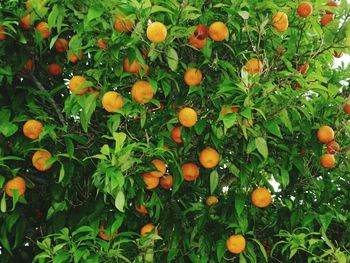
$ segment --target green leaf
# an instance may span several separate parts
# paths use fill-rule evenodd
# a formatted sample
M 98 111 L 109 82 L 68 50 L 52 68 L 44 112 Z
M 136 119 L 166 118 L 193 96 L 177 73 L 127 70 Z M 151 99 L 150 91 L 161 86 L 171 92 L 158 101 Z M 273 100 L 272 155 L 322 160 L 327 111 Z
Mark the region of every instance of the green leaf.
M 169 48 L 167 52 L 167 61 L 169 66 L 171 70 L 175 72 L 177 70 L 178 64 L 178 55 L 175 49 L 173 48 Z
M 87 18 L 87 22 L 89 22 L 94 19 L 100 17 L 103 13 L 104 10 L 99 6 L 95 5 L 93 6 L 91 6 L 88 11 Z
M 216 251 L 218 262 L 221 262 L 222 261 L 222 257 L 223 257 L 227 249 L 226 246 L 226 241 L 222 239 L 221 239 L 217 241 L 216 246 Z
M 268 261 L 268 257 L 266 251 L 264 247 L 259 240 L 258 240 L 254 238 L 252 238 L 253 241 L 257 243 L 260 249 L 261 253 L 262 253 L 264 258 L 267 263 Z
M 238 11 L 238 13 L 242 18 L 246 20 L 249 19 L 250 16 L 248 12 L 246 11 Z
M 235 196 L 235 209 L 238 216 L 239 217 L 242 213 L 244 209 L 245 203 L 246 198 L 243 195 L 237 194 Z
M 63 180 L 65 173 L 64 166 L 62 163 L 61 166 L 60 170 L 58 183 L 59 183 Z
M 2 213 L 5 213 L 7 210 L 6 200 L 6 196 L 5 191 L 1 200 L 0 208 Z
M 16 133 L 18 129 L 18 126 L 13 123 L 9 122 L 2 122 L 2 124 L 0 124 L 0 130 L 2 134 L 6 137 L 9 137 Z
M 292 124 L 289 117 L 288 112 L 286 109 L 283 109 L 280 113 L 279 115 L 282 122 L 289 130 L 292 134 L 293 133 L 293 129 Z
M 213 170 L 210 174 L 210 193 L 213 194 L 216 189 L 218 185 L 219 180 L 218 176 L 218 172 L 215 170 Z
M 289 174 L 287 170 L 285 168 L 281 167 L 280 166 L 281 176 L 281 180 L 283 188 L 287 188 L 285 187 L 288 186 L 289 182 Z
M 236 122 L 236 115 L 237 117 L 236 113 L 230 113 L 226 114 L 223 118 L 223 122 L 226 129 L 231 128 Z
M 108 156 L 110 155 L 110 149 L 108 144 L 104 144 L 101 149 L 100 152 L 105 155 Z
M 125 198 L 124 192 L 123 191 L 119 191 L 116 196 L 115 202 L 115 206 L 120 212 L 124 212 Z
M 280 129 L 278 125 L 278 122 L 275 120 L 270 120 L 263 123 L 263 124 L 270 133 L 282 139 L 283 137 L 281 133 Z
M 122 132 L 118 133 L 114 132 L 116 133 L 113 133 L 113 137 L 115 141 L 115 153 L 120 152 L 123 147 L 125 141 L 127 136 L 126 135 L 126 134 Z
M 321 222 L 322 227 L 326 232 L 328 228 L 328 227 L 331 222 L 333 218 L 333 215 L 330 213 L 328 212 L 322 215 L 318 215 L 320 216 L 318 217 L 320 224 Z
M 255 138 L 255 141 L 256 147 L 259 153 L 266 159 L 267 159 L 268 155 L 268 149 L 267 144 L 264 138 L 260 137 L 256 137 L 258 138 Z

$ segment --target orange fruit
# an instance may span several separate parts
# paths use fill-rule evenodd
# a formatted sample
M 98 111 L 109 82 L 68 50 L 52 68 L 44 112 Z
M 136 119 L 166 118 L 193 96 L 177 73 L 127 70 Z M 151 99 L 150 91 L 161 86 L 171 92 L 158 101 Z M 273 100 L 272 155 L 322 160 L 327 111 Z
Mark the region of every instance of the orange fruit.
M 28 14 L 21 18 L 20 21 L 20 26 L 25 29 L 31 29 L 31 27 L 32 27 L 30 22 L 31 18 L 31 13 L 28 13 Z
M 144 215 L 148 214 L 148 211 L 145 205 L 143 204 L 142 204 L 139 206 L 137 206 L 136 202 L 135 204 L 135 210 L 139 213 Z
M 147 224 L 143 226 L 140 231 L 141 236 L 145 237 L 146 236 L 153 231 L 154 228 L 156 228 L 154 232 L 155 235 L 158 235 L 158 231 L 156 227 L 152 224 Z
M 166 39 L 167 33 L 167 29 L 164 24 L 163 24 L 160 22 L 153 22 L 152 24 L 147 27 L 146 35 L 149 40 L 154 43 L 158 43 L 162 42 Z
M 54 76 L 57 76 L 62 74 L 62 67 L 58 64 L 57 64 L 53 63 L 55 64 L 50 64 L 48 68 L 50 74 Z
M 181 131 L 181 126 L 176 126 L 178 127 L 174 127 L 171 132 L 171 137 L 173 140 L 175 142 L 179 144 L 183 143 L 182 142 Z
M 5 191 L 8 196 L 13 197 L 14 193 L 13 194 L 13 190 L 17 190 L 18 196 L 22 196 L 26 190 L 26 183 L 25 181 L 22 177 L 18 176 L 17 176 L 12 179 L 6 182 L 5 187 Z
M 331 1 L 327 3 L 327 6 L 332 7 L 332 9 L 337 8 L 335 7 L 339 7 L 338 6 L 337 2 L 333 1 Z M 335 12 L 329 11 L 327 9 L 326 13 L 328 14 L 332 14 Z
M 202 75 L 201 71 L 195 68 L 188 68 L 184 75 L 184 80 L 187 85 L 191 86 L 195 86 L 199 85 L 202 80 Z
M 41 122 L 33 119 L 25 122 L 25 123 L 23 126 L 23 134 L 28 138 L 33 140 L 38 139 L 40 135 L 43 130 L 43 126 Z
M 81 50 L 79 55 L 78 57 L 75 53 L 71 53 L 71 56 L 69 57 L 69 61 L 73 63 L 76 63 L 77 61 L 82 59 L 83 57 L 83 53 Z M 67 54 L 68 56 L 68 53 Z
M 1 25 L 0 26 L 0 40 L 5 40 L 7 37 L 6 33 L 5 35 L 6 31 L 5 28 Z
M 207 204 L 205 205 L 212 206 L 218 203 L 219 201 L 217 197 L 218 196 L 209 196 L 209 198 L 208 196 L 205 202 Z
M 334 132 L 332 128 L 328 126 L 324 125 L 318 129 L 317 136 L 319 141 L 323 143 L 327 143 L 333 140 L 334 140 Z
M 298 5 L 297 10 L 297 12 L 299 16 L 303 17 L 307 17 L 311 15 L 313 11 L 313 9 L 312 5 L 308 2 L 302 2 Z
M 218 164 L 220 160 L 220 155 L 214 148 L 208 147 L 201 151 L 199 156 L 199 160 L 201 164 L 204 168 L 213 168 L 218 165 Z
M 52 166 L 52 164 L 48 165 L 45 166 L 46 161 L 53 157 L 52 156 L 48 151 L 44 150 L 39 150 L 35 152 L 32 157 L 32 163 L 35 168 L 40 171 L 45 171 L 49 170 Z
M 194 35 L 197 39 L 202 40 L 206 39 L 208 35 L 208 29 L 205 25 L 201 24 L 199 24 L 194 32 Z
M 255 58 L 251 58 L 253 59 L 250 59 L 246 62 L 245 67 L 246 71 L 250 74 L 253 75 L 257 74 L 261 74 L 263 70 L 263 63 L 259 60 Z
M 117 233 L 118 235 L 118 230 L 117 230 L 112 234 L 111 234 L 109 238 L 106 234 L 105 228 L 104 230 L 104 226 L 105 225 L 101 224 L 100 223 L 99 230 L 100 228 L 99 237 L 102 239 L 106 241 L 108 241 L 113 238 Z
M 271 204 L 272 200 L 272 198 L 271 194 L 269 190 L 263 187 L 259 187 L 254 190 L 251 195 L 251 200 L 253 205 L 259 208 L 264 208 Z
M 239 107 L 227 105 L 223 104 L 225 105 L 222 105 L 220 114 L 222 114 L 224 116 L 230 113 L 237 112 L 239 111 Z
M 148 65 L 146 65 L 143 67 L 138 63 L 136 59 L 130 64 L 130 62 L 128 58 L 125 58 L 123 63 L 123 67 L 124 71 L 132 73 L 137 76 L 141 76 L 140 75 L 139 71 L 141 70 L 145 70 L 145 72 L 144 76 L 146 77 L 148 75 L 149 69 Z
M 343 109 L 346 114 L 350 115 L 350 99 L 347 99 L 346 103 L 344 104 Z
M 320 24 L 321 22 L 321 25 L 325 27 L 326 25 L 334 20 L 333 15 L 334 14 L 324 14 L 321 19 Z
M 341 58 L 343 56 L 343 52 L 341 51 L 337 52 L 339 51 L 334 51 L 333 56 L 336 58 Z
M 50 35 L 49 27 L 47 23 L 45 22 L 40 22 L 36 25 L 35 30 L 41 33 L 43 39 L 47 39 Z
M 102 40 L 101 38 L 97 40 L 97 44 L 100 48 L 105 49 L 109 48 L 108 47 L 108 46 L 103 39 Z
M 238 254 L 245 250 L 246 245 L 246 241 L 244 237 L 242 235 L 238 234 L 239 235 L 231 235 L 226 241 L 226 247 L 228 251 L 234 254 Z
M 197 165 L 193 163 L 186 163 L 182 165 L 182 169 L 183 177 L 185 181 L 192 181 L 196 180 L 196 179 L 199 175 L 199 169 Z
M 323 154 L 321 157 L 320 161 L 321 165 L 325 168 L 332 168 L 335 164 L 335 158 L 333 154 Z
M 149 82 L 148 81 L 140 80 L 136 82 L 135 82 L 131 90 L 131 94 L 134 101 L 141 104 L 145 104 L 147 103 L 153 98 L 154 94 L 153 90 Z
M 229 33 L 229 31 L 226 25 L 222 22 L 220 22 L 218 21 L 211 24 L 209 28 L 209 35 L 212 40 L 215 41 L 219 42 L 224 40 L 228 37 Z
M 286 51 L 286 48 L 284 47 L 279 47 L 277 50 L 277 55 L 279 56 L 283 55 Z
M 73 76 L 69 82 L 69 88 L 71 92 L 77 95 L 81 95 L 85 94 L 88 90 L 88 87 L 81 88 L 82 85 L 86 82 L 87 82 L 86 78 L 85 78 L 81 76 Z
M 159 178 L 157 177 L 152 176 L 150 173 L 145 173 L 141 176 L 143 176 L 144 183 L 146 184 L 146 188 L 149 190 L 155 189 L 158 186 L 159 182 Z
M 33 60 L 31 59 L 29 59 L 26 64 L 25 63 L 22 70 L 23 72 L 28 74 L 29 73 L 33 70 Z
M 157 169 L 151 172 L 150 173 L 151 176 L 159 178 L 163 176 L 166 171 L 166 165 L 164 161 L 158 159 L 154 159 L 153 161 L 152 159 L 152 163 L 156 168 Z
M 199 49 L 203 48 L 206 44 L 206 38 L 201 40 L 201 39 L 196 38 L 194 34 L 191 34 L 188 41 L 190 45 L 198 49 Z
M 297 69 L 299 73 L 300 72 L 302 74 L 306 74 L 306 72 L 307 72 L 309 68 L 309 64 L 307 62 L 306 64 L 298 65 Z
M 186 107 L 182 109 L 181 109 L 179 113 L 178 119 L 182 126 L 187 127 L 191 127 L 195 125 L 198 119 L 196 111 L 195 112 L 192 108 Z
M 123 106 L 123 100 L 122 96 L 118 93 L 114 91 L 109 91 L 105 93 L 102 98 L 102 104 L 104 109 L 108 112 L 113 112 L 116 110 L 120 110 Z
M 276 31 L 279 32 L 283 32 L 287 30 L 288 28 L 289 23 L 288 22 L 288 16 L 283 12 L 277 12 L 277 13 L 273 15 L 272 20 L 272 24 Z
M 58 38 L 55 43 L 54 46 L 55 50 L 60 53 L 61 53 L 65 52 L 68 48 L 68 41 L 66 39 L 62 38 Z
M 170 190 L 168 189 L 172 188 L 173 184 L 173 176 L 171 175 L 165 175 L 160 178 L 160 184 L 163 189 Z
M 328 154 L 337 154 L 335 153 L 339 152 L 340 148 L 339 144 L 335 141 L 331 141 L 326 144 L 326 149 Z
M 134 26 L 133 22 L 121 16 L 117 16 L 115 20 L 114 27 L 116 31 L 121 33 L 122 32 L 128 32 L 132 31 L 132 30 Z

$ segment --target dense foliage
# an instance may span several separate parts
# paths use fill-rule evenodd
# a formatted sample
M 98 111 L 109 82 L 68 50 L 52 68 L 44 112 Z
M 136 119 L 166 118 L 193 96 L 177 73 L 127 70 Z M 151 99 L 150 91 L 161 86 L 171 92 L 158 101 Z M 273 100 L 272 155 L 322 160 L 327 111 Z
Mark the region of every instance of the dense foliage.
M 1 189 L 0 238 L 0 262 L 173 262 L 350 262 L 350 110 L 348 105 L 350 68 L 332 68 L 334 58 L 350 50 L 350 8 L 344 0 L 336 6 L 328 5 L 326 0 L 309 1 L 312 7 L 305 5 L 298 8 L 300 1 L 264 0 L 180 0 L 109 0 L 32 0 L 28 2 L 13 0 L 0 2 L 0 185 Z M 325 144 L 320 142 L 319 128 L 326 125 L 332 128 L 340 148 L 325 157 Z M 251 193 L 258 187 L 266 187 L 272 194 L 272 203 L 265 199 L 267 207 L 252 204 Z M 242 253 L 231 253 L 225 241 L 233 234 L 241 234 L 247 242 Z M 184 163 L 193 163 L 189 170 L 199 166 L 199 176 L 184 180 Z M 140 236 L 140 229 L 148 223 L 158 227 L 147 235 Z M 20 187 L 13 191 L 4 185 L 17 175 L 25 180 L 10 181 Z M 165 171 L 158 171 L 151 162 L 156 159 L 166 162 Z M 215 165 L 216 151 L 199 155 L 207 147 L 215 148 L 220 157 L 219 165 Z M 141 79 L 146 82 L 137 83 L 146 91 L 139 96 L 133 85 Z M 146 190 L 146 184 L 158 184 L 157 173 L 162 177 L 160 186 Z M 47 150 L 36 154 L 45 162 L 32 161 L 33 153 L 41 149 Z M 104 103 L 102 97 L 109 91 L 118 91 L 108 99 Z M 29 132 L 22 126 L 31 118 L 41 122 L 27 123 Z M 188 68 L 196 68 L 191 75 L 183 77 Z M 211 25 L 218 20 L 225 24 L 217 24 L 217 31 Z M 181 111 L 184 106 L 195 111 Z M 204 162 L 207 155 L 211 162 Z

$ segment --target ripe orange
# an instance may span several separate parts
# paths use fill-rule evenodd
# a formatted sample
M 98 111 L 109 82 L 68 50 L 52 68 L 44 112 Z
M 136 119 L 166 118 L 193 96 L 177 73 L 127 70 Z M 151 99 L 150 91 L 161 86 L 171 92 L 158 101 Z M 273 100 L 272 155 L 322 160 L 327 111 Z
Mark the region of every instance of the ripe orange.
M 5 40 L 7 37 L 6 33 L 5 35 L 6 31 L 5 28 L 1 25 L 0 26 L 0 40 Z
M 104 40 L 100 38 L 100 39 L 97 40 L 97 44 L 100 48 L 105 49 L 109 48 L 108 47 L 108 46 Z
M 218 196 L 209 196 L 209 198 L 208 196 L 205 202 L 207 204 L 205 205 L 212 206 L 218 203 L 219 201 L 217 197 Z
M 173 184 L 173 176 L 171 175 L 165 175 L 160 178 L 160 184 L 163 189 L 170 190 L 168 189 L 172 188 Z
M 196 111 L 191 108 L 187 107 L 182 109 L 181 109 L 179 113 L 178 119 L 182 126 L 187 127 L 191 127 L 195 125 L 198 119 Z
M 163 24 L 160 22 L 153 22 L 152 24 L 147 27 L 146 35 L 149 40 L 154 43 L 158 43 L 162 42 L 166 39 L 167 33 L 167 29 L 164 24 Z
M 62 67 L 58 64 L 57 64 L 53 63 L 55 64 L 50 64 L 48 68 L 50 74 L 54 76 L 57 76 L 62 74 Z
M 145 70 L 145 72 L 144 76 L 147 77 L 149 70 L 148 64 L 143 67 L 138 63 L 136 59 L 130 64 L 130 62 L 128 58 L 125 58 L 123 63 L 123 67 L 124 71 L 132 73 L 137 76 L 141 76 L 140 75 L 139 71 L 141 70 Z
M 132 30 L 134 26 L 133 22 L 121 16 L 117 16 L 115 20 L 114 27 L 116 31 L 121 33 L 122 32 L 128 32 L 132 31 Z
M 35 168 L 40 171 L 45 171 L 49 170 L 52 166 L 52 164 L 45 166 L 46 161 L 53 157 L 52 156 L 48 151 L 44 150 L 39 150 L 35 152 L 32 157 L 32 163 Z
M 139 206 L 137 206 L 136 202 L 135 204 L 135 210 L 139 213 L 144 215 L 148 214 L 148 211 L 145 205 L 146 204 L 142 204 Z
M 117 233 L 118 235 L 118 230 L 117 230 L 108 237 L 106 234 L 106 232 L 104 228 L 104 226 L 105 225 L 101 224 L 100 223 L 99 230 L 100 228 L 99 237 L 102 239 L 106 241 L 108 241 L 113 238 Z
M 202 80 L 202 75 L 201 71 L 195 68 L 188 68 L 184 75 L 184 80 L 187 85 L 191 86 L 195 86 L 199 85 Z
M 251 198 L 251 200 L 253 205 L 259 208 L 264 208 L 271 204 L 272 200 L 272 198 L 271 194 L 269 190 L 263 187 L 256 188 L 252 193 Z
M 20 19 L 20 26 L 25 29 L 31 29 L 31 27 L 32 27 L 30 22 L 31 18 L 31 13 L 28 13 L 28 14 Z
M 213 168 L 218 165 L 218 164 L 220 160 L 220 155 L 214 148 L 208 147 L 201 151 L 199 156 L 199 160 L 201 164 L 204 168 L 209 168 L 207 169 Z
M 232 235 L 227 239 L 226 244 L 226 246 L 227 250 L 234 254 L 238 254 L 245 250 L 246 245 L 246 241 L 244 237 L 241 235 Z
M 205 25 L 201 24 L 199 24 L 194 32 L 194 35 L 197 39 L 202 40 L 206 39 L 208 35 L 208 29 Z
M 197 165 L 193 163 L 186 163 L 182 165 L 182 169 L 183 177 L 185 181 L 192 181 L 196 180 L 196 179 L 199 175 L 199 169 Z
M 307 17 L 311 15 L 313 11 L 313 9 L 312 5 L 308 2 L 303 2 L 299 4 L 297 8 L 297 12 L 299 16 L 303 17 Z
M 153 98 L 154 94 L 153 90 L 149 82 L 147 81 L 140 80 L 136 82 L 135 82 L 131 90 L 131 94 L 134 101 L 141 104 L 145 104 L 147 103 Z
M 329 6 L 333 9 L 337 7 L 338 7 L 338 6 L 337 2 L 333 1 L 331 1 L 327 3 L 327 6 Z M 334 12 L 330 11 L 327 10 L 326 13 L 329 14 L 334 14 Z
M 321 157 L 320 161 L 321 165 L 325 168 L 332 168 L 335 164 L 335 158 L 333 154 L 323 154 Z
M 324 125 L 318 129 L 317 136 L 319 141 L 323 143 L 327 143 L 333 140 L 334 140 L 334 132 L 332 128 L 328 126 Z
M 147 224 L 143 226 L 140 231 L 141 236 L 145 237 L 146 235 L 147 237 L 147 234 L 152 232 L 154 228 L 156 228 L 154 232 L 155 235 L 158 235 L 158 231 L 156 227 L 152 224 Z
M 322 17 L 320 22 L 323 27 L 324 27 L 328 24 L 334 20 L 333 14 L 324 14 Z
M 109 91 L 105 93 L 102 98 L 102 104 L 104 109 L 108 112 L 113 112 L 116 110 L 120 110 L 123 106 L 123 100 L 122 96 L 118 93 L 114 91 Z
M 40 135 L 43 130 L 43 126 L 41 122 L 33 119 L 25 122 L 25 123 L 23 126 L 23 134 L 28 138 L 33 140 L 38 139 Z
M 73 76 L 69 82 L 69 88 L 71 92 L 77 95 L 81 95 L 85 94 L 88 90 L 90 88 L 86 87 L 81 88 L 84 83 L 87 82 L 86 78 L 85 78 L 81 76 Z
M 343 52 L 341 51 L 334 51 L 333 56 L 336 58 L 341 58 L 343 56 Z
M 283 12 L 277 12 L 272 18 L 272 24 L 276 31 L 279 32 L 283 32 L 287 30 L 288 28 L 289 23 L 288 20 L 288 16 Z
M 246 62 L 245 67 L 246 71 L 250 74 L 253 75 L 257 74 L 261 74 L 263 70 L 263 63 L 259 60 L 255 58 L 251 58 L 253 59 L 250 59 Z
M 36 25 L 35 30 L 41 33 L 43 39 L 47 39 L 50 35 L 49 27 L 47 23 L 45 22 L 40 22 Z
M 226 25 L 222 22 L 215 22 L 211 24 L 209 28 L 209 35 L 212 40 L 215 41 L 219 42 L 224 40 L 228 37 L 229 33 L 229 31 Z
M 194 34 L 191 34 L 188 41 L 190 45 L 198 49 L 199 49 L 203 48 L 206 44 L 206 38 L 201 40 L 201 39 L 196 38 Z
M 13 197 L 14 193 L 13 194 L 13 190 L 17 190 L 18 196 L 22 196 L 26 190 L 26 184 L 25 180 L 21 177 L 19 176 L 17 176 L 12 179 L 8 181 L 7 182 L 5 185 L 5 191 L 8 196 Z
M 348 98 L 345 103 L 343 107 L 344 112 L 349 115 L 350 115 L 350 98 Z
M 71 63 L 76 63 L 77 61 L 82 59 L 83 57 L 83 53 L 84 52 L 80 51 L 79 58 L 75 53 L 71 53 L 71 57 L 70 55 L 69 60 Z M 69 54 L 68 52 L 67 55 Z
M 174 141 L 179 144 L 183 143 L 182 142 L 181 131 L 181 126 L 176 126 L 178 127 L 174 127 L 171 132 L 171 137 L 173 140 Z
M 339 144 L 335 141 L 331 141 L 326 144 L 326 149 L 328 154 L 335 154 L 339 152 L 340 148 Z
M 220 114 L 222 114 L 224 116 L 230 113 L 237 112 L 239 111 L 239 107 L 228 105 L 224 105 L 226 104 L 222 105 Z
M 157 177 L 152 176 L 150 173 L 145 173 L 141 176 L 143 176 L 144 183 L 146 184 L 146 188 L 149 190 L 155 189 L 158 186 L 159 182 L 159 178 Z
M 26 64 L 25 63 L 22 70 L 23 72 L 28 74 L 29 73 L 33 70 L 33 60 L 31 59 L 29 59 Z
M 309 64 L 307 62 L 306 64 L 298 65 L 297 70 L 302 74 L 306 74 L 306 72 L 307 72 L 309 68 Z
M 155 159 L 153 161 L 152 159 L 152 164 L 154 165 L 156 169 L 150 173 L 151 176 L 159 178 L 163 176 L 166 171 L 166 165 L 164 161 L 163 160 Z
M 68 41 L 66 39 L 62 38 L 58 38 L 55 43 L 54 46 L 55 50 L 60 53 L 61 53 L 65 52 L 68 48 Z

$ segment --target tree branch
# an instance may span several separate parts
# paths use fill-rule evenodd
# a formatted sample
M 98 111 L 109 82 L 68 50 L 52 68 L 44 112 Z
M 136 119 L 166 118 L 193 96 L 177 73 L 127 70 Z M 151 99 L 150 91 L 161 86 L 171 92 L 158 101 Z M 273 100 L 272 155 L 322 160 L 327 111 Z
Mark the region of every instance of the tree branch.
M 64 117 L 63 116 L 60 109 L 59 108 L 55 101 L 52 97 L 48 96 L 48 99 L 52 105 L 54 109 L 55 110 L 58 117 L 63 126 L 65 126 L 67 124 Z M 38 79 L 32 74 L 30 74 L 30 78 L 41 91 L 47 93 L 45 94 L 49 95 L 48 92 Z

